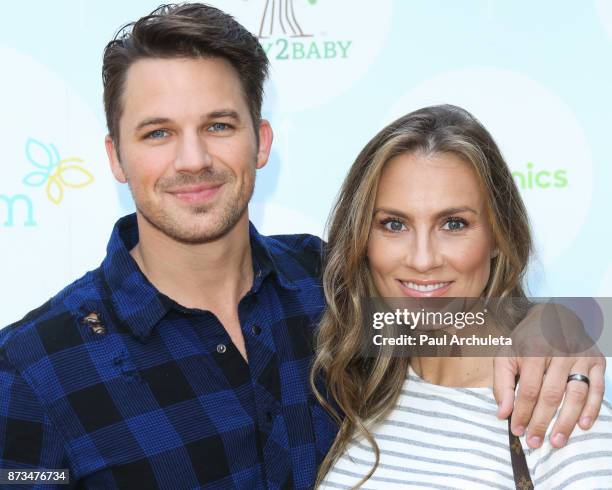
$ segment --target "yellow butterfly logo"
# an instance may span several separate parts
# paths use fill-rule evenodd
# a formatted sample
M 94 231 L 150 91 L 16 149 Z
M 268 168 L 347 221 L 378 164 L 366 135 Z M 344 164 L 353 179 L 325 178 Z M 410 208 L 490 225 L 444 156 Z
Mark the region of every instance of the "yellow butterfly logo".
M 83 159 L 76 157 L 70 157 L 61 159 L 57 148 L 52 144 L 47 145 L 33 138 L 29 138 L 26 143 L 26 155 L 31 165 L 38 168 L 24 177 L 23 183 L 32 187 L 40 187 L 45 185 L 46 195 L 51 202 L 57 205 L 63 200 L 66 187 L 76 189 L 86 187 L 94 182 L 94 176 L 80 164 L 84 163 Z

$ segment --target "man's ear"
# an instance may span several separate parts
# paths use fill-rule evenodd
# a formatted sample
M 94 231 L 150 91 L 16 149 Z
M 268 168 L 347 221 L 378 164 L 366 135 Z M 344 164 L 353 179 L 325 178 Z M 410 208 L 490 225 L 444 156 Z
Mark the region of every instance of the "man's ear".
M 126 183 L 127 179 L 121 165 L 115 145 L 109 134 L 105 138 L 105 145 L 108 158 L 112 173 L 118 182 L 122 183 Z
M 270 153 L 271 147 L 273 140 L 273 132 L 270 124 L 268 120 L 263 119 L 260 124 L 258 131 L 259 135 L 259 145 L 258 149 L 257 156 L 256 168 L 259 169 L 265 166 L 268 160 Z

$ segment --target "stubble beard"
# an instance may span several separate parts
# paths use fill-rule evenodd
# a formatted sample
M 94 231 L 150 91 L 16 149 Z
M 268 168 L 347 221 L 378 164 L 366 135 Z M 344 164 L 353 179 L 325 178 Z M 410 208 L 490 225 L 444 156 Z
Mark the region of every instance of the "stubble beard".
M 223 237 L 231 231 L 246 212 L 254 190 L 255 180 L 255 169 L 253 165 L 247 179 L 229 195 L 223 197 L 223 201 L 193 207 L 187 210 L 190 216 L 185 219 L 185 213 L 170 213 L 158 204 L 153 204 L 150 199 L 137 199 L 128 178 L 128 183 L 138 212 L 150 225 L 175 241 L 186 244 L 202 244 L 211 242 Z M 161 181 L 156 188 L 159 192 L 178 184 L 193 184 L 205 182 L 223 183 L 223 187 L 230 186 L 236 182 L 235 175 L 229 172 L 211 171 L 207 169 L 196 177 L 185 174 L 174 179 L 170 182 Z M 226 191 L 222 187 L 221 192 Z

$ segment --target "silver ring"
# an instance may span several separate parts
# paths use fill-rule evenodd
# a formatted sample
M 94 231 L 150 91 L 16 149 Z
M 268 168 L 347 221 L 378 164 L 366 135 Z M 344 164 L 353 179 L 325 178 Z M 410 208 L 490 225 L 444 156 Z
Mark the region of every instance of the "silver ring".
M 567 380 L 568 384 L 571 381 L 580 381 L 585 382 L 589 387 L 590 385 L 590 381 L 588 377 L 584 375 L 580 374 L 573 374 L 569 376 L 568 376 Z

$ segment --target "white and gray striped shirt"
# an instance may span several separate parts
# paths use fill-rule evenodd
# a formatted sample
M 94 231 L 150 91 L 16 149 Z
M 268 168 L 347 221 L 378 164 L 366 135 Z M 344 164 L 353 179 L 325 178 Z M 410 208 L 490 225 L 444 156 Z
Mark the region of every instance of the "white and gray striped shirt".
M 496 419 L 497 406 L 491 388 L 454 388 L 431 384 L 419 378 L 411 368 L 397 405 L 386 420 L 372 429 L 380 449 L 380 463 L 375 473 L 361 488 L 365 489 L 398 488 L 407 489 L 426 488 L 515 489 L 510 456 L 507 421 Z M 550 444 L 548 434 L 542 447 L 534 450 L 528 448 L 522 436 L 521 440 L 535 489 L 561 488 L 582 489 L 612 489 L 612 406 L 605 401 L 598 419 L 592 428 L 586 432 L 576 427 L 566 446 L 555 450 Z M 374 453 L 365 439 L 353 442 L 327 475 L 321 488 L 351 488 L 368 472 L 374 461 Z

